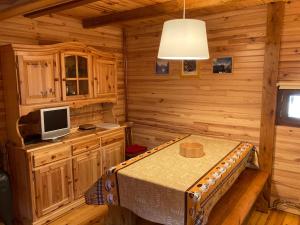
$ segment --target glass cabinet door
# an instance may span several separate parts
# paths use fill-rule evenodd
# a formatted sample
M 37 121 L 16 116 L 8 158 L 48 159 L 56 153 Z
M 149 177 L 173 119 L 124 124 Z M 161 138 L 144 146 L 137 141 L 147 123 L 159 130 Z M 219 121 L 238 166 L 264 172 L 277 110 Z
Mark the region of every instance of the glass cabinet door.
M 69 56 L 65 57 L 65 66 L 66 78 L 76 78 L 76 56 Z
M 79 56 L 77 57 L 78 63 L 78 76 L 81 78 L 87 78 L 88 76 L 88 67 L 87 58 Z
M 89 76 L 88 57 L 84 56 L 76 55 L 66 55 L 68 56 L 64 56 L 65 70 L 65 77 L 66 93 L 66 97 L 72 96 L 85 97 L 89 96 L 90 91 L 89 88 Z

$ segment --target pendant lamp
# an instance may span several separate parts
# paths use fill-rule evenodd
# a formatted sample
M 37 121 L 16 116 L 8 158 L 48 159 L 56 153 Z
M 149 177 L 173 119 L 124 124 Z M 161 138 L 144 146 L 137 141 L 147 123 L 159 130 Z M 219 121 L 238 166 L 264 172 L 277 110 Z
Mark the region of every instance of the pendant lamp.
M 209 53 L 207 40 L 206 27 L 205 22 L 201 20 L 191 19 L 186 19 L 185 16 L 185 0 L 184 0 L 183 19 L 175 19 L 164 22 L 160 43 L 158 54 L 158 59 L 181 60 L 203 60 L 209 58 Z

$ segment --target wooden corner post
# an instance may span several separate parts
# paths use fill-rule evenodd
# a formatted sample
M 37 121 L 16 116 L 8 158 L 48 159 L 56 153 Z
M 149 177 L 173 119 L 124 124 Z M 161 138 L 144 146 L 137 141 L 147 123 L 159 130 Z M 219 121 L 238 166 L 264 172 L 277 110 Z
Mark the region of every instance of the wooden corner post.
M 281 37 L 283 24 L 285 3 L 281 1 L 282 2 L 269 3 L 267 7 L 267 23 L 265 45 L 264 65 L 262 97 L 261 118 L 260 134 L 259 157 L 260 168 L 270 175 L 267 182 L 261 197 L 260 197 L 257 205 L 259 210 L 266 211 L 270 203 L 271 189 L 271 178 L 273 162 L 273 156 L 275 148 L 275 119 L 276 114 L 277 82 L 279 71 Z

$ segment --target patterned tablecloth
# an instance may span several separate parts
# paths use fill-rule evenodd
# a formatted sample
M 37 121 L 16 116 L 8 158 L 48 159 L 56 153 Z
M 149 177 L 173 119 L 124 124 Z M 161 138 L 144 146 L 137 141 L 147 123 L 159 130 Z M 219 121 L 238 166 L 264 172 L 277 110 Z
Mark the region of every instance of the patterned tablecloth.
M 189 135 L 175 139 L 110 169 L 94 186 L 90 188 L 86 194 L 86 204 L 98 204 L 119 205 L 130 210 L 139 216 L 150 221 L 162 224 L 173 225 L 202 225 L 206 224 L 210 211 L 217 202 L 232 185 L 239 175 L 245 168 L 248 162 L 252 160 L 255 153 L 253 144 L 222 139 L 193 135 Z M 203 144 L 205 155 L 200 158 L 188 158 L 182 157 L 179 153 L 179 145 L 184 142 L 198 142 Z

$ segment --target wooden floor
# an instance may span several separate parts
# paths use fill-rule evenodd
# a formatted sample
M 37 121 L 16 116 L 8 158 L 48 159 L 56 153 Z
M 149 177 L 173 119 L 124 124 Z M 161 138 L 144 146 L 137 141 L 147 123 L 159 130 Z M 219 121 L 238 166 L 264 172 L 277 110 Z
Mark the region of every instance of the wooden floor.
M 300 216 L 280 211 L 274 210 L 270 210 L 268 214 L 255 211 L 252 214 L 249 220 L 245 225 L 300 225 Z M 142 221 L 138 221 L 138 225 L 156 225 L 158 224 L 152 223 L 151 223 L 141 220 Z
M 274 210 L 270 210 L 268 214 L 258 212 L 254 211 L 251 216 L 247 225 L 300 225 L 300 216 L 288 213 L 281 211 Z
M 103 216 L 107 211 L 107 207 L 95 206 L 85 206 L 75 211 L 70 215 L 61 218 L 54 222 L 48 225 L 75 225 L 73 224 L 80 225 L 104 225 L 103 220 Z M 280 211 L 274 210 L 270 210 L 268 214 L 257 212 L 253 212 L 247 224 L 248 225 L 300 225 L 300 216 Z M 142 220 L 138 220 L 138 225 L 155 225 L 154 223 L 150 223 Z M 0 222 L 0 225 L 4 225 L 4 224 Z
M 103 215 L 107 213 L 107 208 L 104 206 L 83 206 L 79 213 L 78 209 L 72 216 L 64 217 L 48 225 L 71 225 L 75 224 L 86 225 L 104 225 L 102 219 Z M 248 225 L 300 225 L 300 216 L 280 211 L 274 210 L 270 210 L 268 214 L 262 213 L 255 211 L 252 214 L 247 224 Z M 141 219 L 138 220 L 138 225 L 158 225 L 156 224 L 147 222 Z M 99 215 L 98 217 L 95 215 Z

